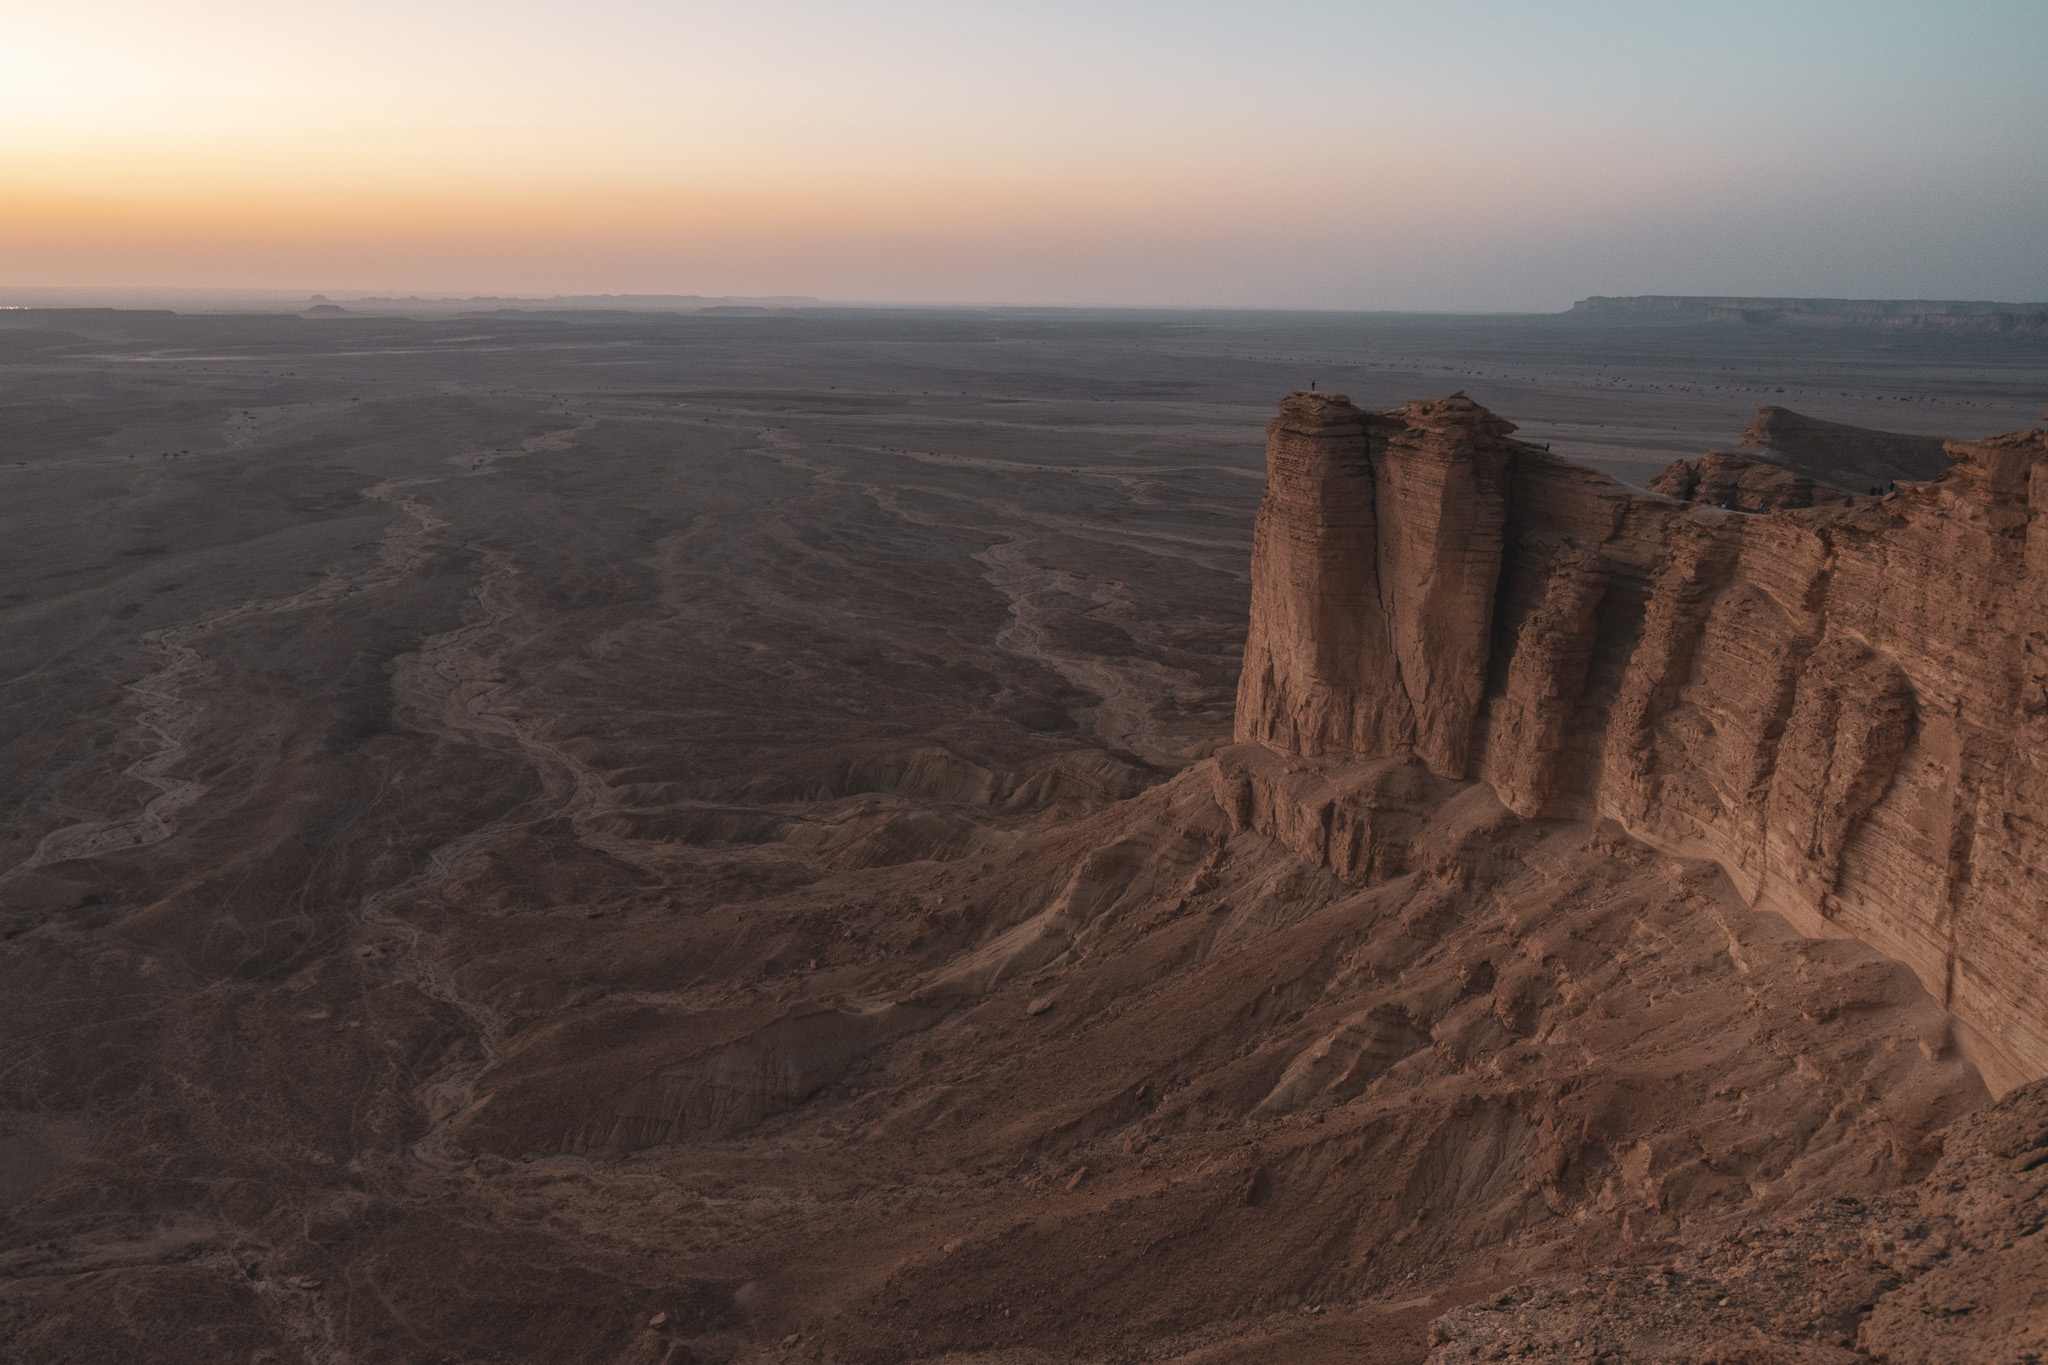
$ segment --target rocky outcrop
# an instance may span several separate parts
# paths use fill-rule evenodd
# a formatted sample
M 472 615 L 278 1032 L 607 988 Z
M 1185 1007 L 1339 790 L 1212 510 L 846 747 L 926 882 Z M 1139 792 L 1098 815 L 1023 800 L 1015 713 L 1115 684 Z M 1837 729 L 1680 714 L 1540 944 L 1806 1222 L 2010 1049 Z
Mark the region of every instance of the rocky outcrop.
M 1514 428 L 1460 395 L 1385 415 L 1363 413 L 1342 396 L 1300 392 L 1287 399 L 1269 429 L 1269 485 L 1255 534 L 1257 574 L 1236 732 L 1306 756 L 1359 758 L 1411 751 L 1440 777 L 1463 778 L 1487 668 L 1492 599 L 1499 572 L 1505 504 L 1506 434 Z
M 1640 494 L 1511 438 L 1512 427 L 1460 395 L 1376 414 L 1323 394 L 1291 396 L 1270 431 L 1271 482 L 1256 534 L 1251 628 L 1236 736 L 1278 754 L 1279 767 L 1237 754 L 1229 763 L 1242 816 L 1353 880 L 1368 880 L 1386 845 L 1389 773 L 1364 781 L 1336 769 L 1360 759 L 1418 766 L 1440 781 L 1481 780 L 1522 818 L 1612 819 L 1633 836 L 1670 853 L 1715 860 L 1749 904 L 1785 915 L 1803 934 L 1857 937 L 1909 966 L 1954 1019 L 1964 1048 L 1998 1090 L 2048 1071 L 2048 633 L 2048 431 L 1947 445 L 1940 479 L 1881 497 L 1843 497 L 1768 463 L 1773 498 L 1734 455 L 1693 462 L 1690 488 Z M 1751 431 L 1760 447 L 1799 424 L 1765 413 Z M 1830 459 L 1846 464 L 1856 428 L 1830 428 Z M 1732 496 L 1714 497 L 1710 482 L 1733 471 Z
M 1941 438 L 1877 430 L 1812 418 L 1777 405 L 1763 406 L 1743 434 L 1738 450 L 1754 459 L 1774 462 L 1816 481 L 1853 491 L 1871 483 L 1938 479 L 1948 469 L 1949 457 Z
M 1676 461 L 1648 484 L 1649 490 L 1690 502 L 1696 501 L 1734 510 L 1753 512 L 1790 508 L 1848 505 L 1853 495 L 1779 463 L 1728 452 L 1710 452 L 1694 459 Z
M 1814 419 L 1779 406 L 1764 406 L 1745 431 L 1737 452 L 1710 452 L 1694 459 L 1676 461 L 1649 484 L 1650 490 L 1688 501 L 1748 512 L 1851 504 L 1860 491 L 1875 495 L 1897 481 L 1932 481 L 1948 469 L 1949 457 L 1942 439 L 1882 431 Z
M 1387 609 L 1379 591 L 1377 487 L 1364 432 L 1365 414 L 1337 395 L 1291 395 L 1268 428 L 1268 487 L 1255 531 L 1253 600 L 1236 720 L 1238 738 L 1258 738 L 1292 754 L 1357 756 L 1405 749 L 1414 742 L 1414 716 L 1398 673 Z
M 1506 804 L 1520 816 L 1537 817 L 1554 813 L 1569 782 L 1567 771 L 1575 741 L 1574 719 L 1598 641 L 1598 610 L 1610 580 L 1596 556 L 1581 547 L 1560 544 L 1555 550 L 1541 589 L 1540 602 L 1521 624 L 1518 648 L 1512 653 L 1503 692 L 1495 707 L 1486 774 Z

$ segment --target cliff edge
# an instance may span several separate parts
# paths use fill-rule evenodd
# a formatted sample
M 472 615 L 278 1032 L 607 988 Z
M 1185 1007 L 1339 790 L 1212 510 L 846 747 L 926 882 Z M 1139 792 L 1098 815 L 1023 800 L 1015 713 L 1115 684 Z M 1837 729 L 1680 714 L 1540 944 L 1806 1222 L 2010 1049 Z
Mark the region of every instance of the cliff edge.
M 1909 966 L 1954 1021 L 1958 1042 L 1997 1093 L 2048 1070 L 2048 666 L 2048 430 L 1947 444 L 1941 477 L 1885 495 L 1768 500 L 1754 513 L 1627 487 L 1511 437 L 1514 427 L 1460 394 L 1377 414 L 1339 395 L 1295 393 L 1268 429 L 1269 484 L 1255 534 L 1252 614 L 1235 737 L 1320 771 L 1360 760 L 1411 759 L 1439 778 L 1485 782 L 1517 816 L 1611 822 L 1668 854 L 1714 860 L 1751 906 L 1780 913 L 1807 936 L 1857 938 Z M 1367 877 L 1371 859 L 1332 836 L 1349 818 L 1335 800 L 1305 840 L 1340 876 Z M 1855 428 L 1830 429 L 1829 458 L 1840 465 Z

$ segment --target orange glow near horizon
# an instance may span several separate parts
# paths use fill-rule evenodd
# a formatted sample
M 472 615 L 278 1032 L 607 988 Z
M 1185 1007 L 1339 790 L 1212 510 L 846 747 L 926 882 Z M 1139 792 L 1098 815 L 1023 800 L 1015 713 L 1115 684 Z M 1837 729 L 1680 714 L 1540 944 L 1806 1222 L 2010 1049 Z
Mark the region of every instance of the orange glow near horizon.
M 1489 289 L 1509 306 L 1646 285 L 1678 287 L 1749 253 L 1752 289 L 1788 263 L 1782 240 L 1832 215 L 1857 234 L 1886 193 L 1867 168 L 1921 155 L 1928 195 L 1969 174 L 2009 187 L 2013 167 L 1879 135 L 1831 112 L 1840 153 L 1824 167 L 1730 95 L 1702 111 L 1620 66 L 1611 91 L 1528 77 L 1532 62 L 1595 64 L 1603 45 L 1651 42 L 1619 8 L 1592 3 L 1577 30 L 1488 0 L 1347 6 L 1292 0 L 1294 25 L 1217 4 L 1100 6 L 886 1 L 854 7 L 776 0 L 745 16 L 705 4 L 594 0 L 574 11 L 533 0 L 365 0 L 346 14 L 224 0 L 167 10 L 121 0 L 77 0 L 73 9 L 14 22 L 0 56 L 0 286 L 133 285 L 473 292 L 807 293 L 842 298 L 973 301 L 1295 303 L 1473 306 Z M 1839 269 L 1840 245 L 1816 241 L 1807 256 Z M 1451 11 L 1464 14 L 1460 43 L 1444 39 Z
M 314 282 L 402 288 L 489 291 L 505 288 L 616 293 L 616 285 L 559 268 L 562 262 L 630 262 L 637 279 L 659 274 L 668 251 L 692 278 L 640 286 L 650 292 L 835 292 L 815 262 L 953 249 L 1007 256 L 1130 244 L 1139 250 L 1295 240 L 1355 250 L 1399 249 L 1498 234 L 1502 199 L 1516 200 L 1515 229 L 1565 230 L 1612 208 L 1606 175 L 1591 163 L 1563 175 L 1524 138 L 1506 148 L 1466 149 L 1406 132 L 1344 148 L 1345 175 L 1308 175 L 1249 139 L 1147 150 L 1129 145 L 1021 145 L 1000 158 L 919 147 L 808 145 L 778 129 L 749 138 L 646 138 L 638 146 L 559 126 L 543 139 L 504 129 L 460 129 L 422 147 L 388 111 L 380 124 L 348 131 L 300 123 L 200 137 L 166 119 L 149 139 L 50 138 L 31 155 L 4 156 L 10 210 L 0 225 L 0 254 L 41 266 L 4 283 L 57 284 L 109 273 L 109 262 L 134 263 L 156 284 L 278 287 Z M 1679 203 L 1701 174 L 1696 157 L 1682 182 L 1653 183 L 1654 149 L 1613 134 L 1601 138 L 1606 163 L 1627 159 L 1644 168 L 1632 204 Z M 693 286 L 713 256 L 716 289 Z M 1735 167 L 1714 170 L 1732 184 Z

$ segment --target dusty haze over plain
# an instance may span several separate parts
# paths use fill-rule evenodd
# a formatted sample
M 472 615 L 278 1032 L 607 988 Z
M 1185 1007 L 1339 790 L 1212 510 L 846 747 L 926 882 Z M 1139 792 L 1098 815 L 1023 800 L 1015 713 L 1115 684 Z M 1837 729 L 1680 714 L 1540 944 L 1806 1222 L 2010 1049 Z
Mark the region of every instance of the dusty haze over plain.
M 218 0 L 167 8 L 121 0 L 11 7 L 0 62 L 0 289 L 173 286 L 379 292 L 811 294 L 834 300 L 1553 311 L 1584 294 L 1658 292 L 2022 299 L 2048 298 L 2048 146 L 2040 134 L 2035 75 L 2048 48 L 2048 9 L 2019 0 L 1663 6 L 1612 3 L 948 4 L 903 0 L 849 6 L 790 0 L 750 5 L 372 0 L 335 11 Z

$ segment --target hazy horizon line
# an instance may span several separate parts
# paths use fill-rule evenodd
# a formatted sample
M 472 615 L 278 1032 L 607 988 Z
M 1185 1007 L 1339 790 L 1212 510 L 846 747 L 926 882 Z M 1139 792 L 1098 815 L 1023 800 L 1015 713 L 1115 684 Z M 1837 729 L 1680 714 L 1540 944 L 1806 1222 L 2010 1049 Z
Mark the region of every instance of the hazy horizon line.
M 535 293 L 480 293 L 413 289 L 299 288 L 136 284 L 132 285 L 0 286 L 0 309 L 148 306 L 178 301 L 232 305 L 237 303 L 367 305 L 495 303 L 558 305 L 616 300 L 622 311 L 683 311 L 651 305 L 659 301 L 701 300 L 706 306 L 753 306 L 795 311 L 805 309 L 1163 313 L 1262 313 L 1405 316 L 1540 317 L 1567 315 L 1577 303 L 1590 298 L 1798 299 L 1844 302 L 1894 302 L 1965 303 L 2034 310 L 2048 305 L 2018 296 L 1965 298 L 1927 294 L 1723 293 L 1654 290 L 1580 295 L 1557 308 L 1441 306 L 1319 306 L 1296 303 L 1122 303 L 1078 301 L 1046 302 L 958 299 L 837 298 L 797 293 L 711 294 L 682 291 L 610 291 Z

